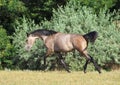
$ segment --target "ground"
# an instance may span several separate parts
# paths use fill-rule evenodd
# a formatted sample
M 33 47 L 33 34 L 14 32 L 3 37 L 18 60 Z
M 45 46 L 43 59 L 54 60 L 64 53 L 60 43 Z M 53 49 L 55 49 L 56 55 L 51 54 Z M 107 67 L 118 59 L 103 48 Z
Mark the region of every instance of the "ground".
M 49 72 L 37 71 L 0 71 L 0 85 L 120 85 L 120 70 L 113 70 L 115 71 L 105 72 L 107 71 L 102 71 L 102 74 L 98 74 L 100 73 L 93 71 L 95 72 L 87 72 L 85 75 L 82 71 L 76 72 L 67 73 L 66 71 L 53 71 Z

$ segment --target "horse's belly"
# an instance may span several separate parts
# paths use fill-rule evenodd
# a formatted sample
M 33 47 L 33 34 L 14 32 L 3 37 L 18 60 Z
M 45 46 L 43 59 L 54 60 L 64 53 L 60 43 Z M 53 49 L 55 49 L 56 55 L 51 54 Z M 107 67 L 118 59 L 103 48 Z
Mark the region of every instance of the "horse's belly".
M 70 36 L 66 36 L 62 38 L 59 38 L 56 42 L 54 46 L 55 51 L 63 52 L 67 52 L 73 50 L 73 46 L 71 42 L 70 41 Z
M 70 46 L 64 45 L 64 47 L 62 46 L 55 46 L 54 49 L 55 51 L 60 52 L 67 52 L 73 50 L 73 46 Z

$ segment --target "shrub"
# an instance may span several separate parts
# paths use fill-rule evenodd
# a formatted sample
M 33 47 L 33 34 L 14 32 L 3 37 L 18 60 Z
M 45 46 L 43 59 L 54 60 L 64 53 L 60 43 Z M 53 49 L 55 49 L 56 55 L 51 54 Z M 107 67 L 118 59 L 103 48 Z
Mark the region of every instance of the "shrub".
M 52 21 L 48 22 L 49 21 L 43 22 L 43 26 L 47 28 L 51 28 L 57 31 L 63 32 L 66 33 L 73 33 L 84 34 L 91 31 L 95 30 L 98 31 L 99 35 L 97 40 L 96 41 L 94 45 L 89 44 L 88 50 L 93 57 L 97 60 L 99 65 L 104 66 L 111 63 L 114 64 L 120 64 L 120 59 L 119 52 L 120 50 L 119 45 L 120 45 L 119 41 L 120 41 L 119 37 L 120 37 L 119 33 L 120 31 L 118 30 L 113 22 L 114 21 L 120 19 L 119 13 L 116 17 L 113 17 L 114 13 L 111 13 L 105 9 L 105 8 L 98 13 L 99 14 L 94 13 L 94 9 L 93 8 L 89 8 L 85 6 L 81 6 L 81 4 L 78 4 L 74 3 L 74 4 L 70 2 L 64 8 L 60 7 L 59 8 L 57 11 L 55 10 L 54 9 Z M 68 53 L 68 59 L 69 65 L 72 64 L 71 67 L 73 69 L 82 69 L 82 65 L 77 61 L 81 62 L 77 59 L 73 59 L 73 60 L 74 61 L 70 62 L 70 58 L 74 58 L 70 56 L 72 55 L 71 54 L 69 55 Z M 81 60 L 82 64 L 84 61 Z M 78 55 L 78 54 L 79 53 L 75 54 Z M 110 68 L 109 66 L 108 68 Z
M 41 69 L 43 61 L 41 56 L 44 55 L 45 51 L 45 49 L 43 49 L 43 45 L 42 42 L 37 42 L 36 44 L 38 45 L 34 45 L 33 49 L 30 54 L 24 50 L 26 36 L 26 32 L 29 32 L 33 30 L 38 29 L 45 28 L 50 29 L 61 32 L 67 33 L 71 33 L 84 34 L 91 31 L 95 30 L 98 31 L 99 35 L 94 45 L 89 44 L 88 48 L 88 52 L 95 58 L 100 66 L 104 66 L 107 64 L 111 63 L 116 64 L 120 64 L 120 57 L 119 53 L 120 49 L 119 47 L 120 45 L 120 41 L 119 37 L 120 37 L 119 33 L 120 31 L 117 29 L 116 28 L 113 22 L 115 18 L 111 17 L 114 16 L 105 10 L 105 9 L 99 12 L 99 14 L 95 14 L 92 8 L 87 8 L 89 7 L 83 6 L 83 7 L 79 4 L 68 3 L 65 7 L 58 7 L 60 8 L 56 11 L 55 9 L 53 12 L 53 16 L 51 21 L 46 21 L 48 20 L 43 21 L 39 26 L 34 24 L 34 22 L 30 20 L 23 18 L 22 22 L 18 22 L 18 26 L 17 24 L 16 29 L 14 36 L 14 43 L 13 43 L 16 49 L 16 53 L 18 57 L 23 59 L 25 64 L 21 64 L 24 65 L 24 68 Z M 78 52 L 74 51 L 75 56 L 74 58 L 72 53 L 68 53 L 65 58 L 68 65 L 69 64 L 70 65 L 70 69 L 75 70 L 81 70 L 83 69 L 83 65 L 85 62 L 85 60 L 80 56 Z M 57 60 L 56 57 L 53 56 L 48 58 L 48 68 L 46 69 L 56 68 L 54 67 L 59 67 L 59 64 L 56 64 Z M 93 70 L 93 65 L 89 66 L 89 71 L 92 67 Z M 119 15 L 117 19 L 120 18 Z M 39 63 L 35 64 L 39 61 Z
M 40 28 L 39 25 L 36 25 L 33 20 L 32 22 L 31 20 L 24 17 L 23 16 L 23 20 L 22 18 L 19 22 L 17 21 L 16 20 L 16 24 L 15 28 L 16 26 L 15 32 L 13 36 L 13 43 L 15 50 L 16 48 L 15 55 L 16 53 L 15 59 L 14 61 L 18 69 L 31 69 L 33 70 L 38 69 L 42 69 L 41 65 L 42 61 L 41 59 L 44 58 L 42 57 L 44 52 L 43 45 L 41 42 L 42 41 L 37 40 L 36 44 L 33 46 L 32 51 L 29 52 L 25 50 L 25 42 L 27 37 L 26 33 L 28 33 L 36 29 Z
M 70 3 L 74 4 L 72 3 L 77 4 L 76 7 L 79 8 L 77 6 L 79 5 L 89 7 L 94 9 L 92 10 L 96 13 L 99 13 L 100 10 L 104 10 L 105 6 L 107 10 L 108 10 L 114 6 L 118 0 L 70 0 Z
M 8 68 L 12 68 L 12 60 L 11 60 L 13 56 L 12 57 L 13 53 L 12 50 L 13 52 L 13 48 L 10 42 L 9 37 L 8 37 L 6 32 L 5 29 L 2 28 L 2 26 L 0 26 L 0 69 Z
M 14 31 L 13 23 L 14 24 L 15 23 L 15 19 L 19 19 L 20 17 L 21 16 L 26 15 L 27 9 L 24 5 L 24 3 L 22 1 L 18 0 L 0 0 L 0 23 L 6 30 L 9 35 L 12 35 Z

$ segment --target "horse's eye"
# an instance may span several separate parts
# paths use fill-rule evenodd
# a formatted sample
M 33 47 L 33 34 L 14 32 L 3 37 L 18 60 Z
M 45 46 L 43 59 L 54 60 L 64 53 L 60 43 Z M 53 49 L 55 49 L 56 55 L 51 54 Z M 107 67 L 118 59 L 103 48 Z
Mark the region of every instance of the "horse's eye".
M 35 35 L 32 35 L 32 37 L 35 37 Z
M 28 42 L 28 40 L 25 41 Z

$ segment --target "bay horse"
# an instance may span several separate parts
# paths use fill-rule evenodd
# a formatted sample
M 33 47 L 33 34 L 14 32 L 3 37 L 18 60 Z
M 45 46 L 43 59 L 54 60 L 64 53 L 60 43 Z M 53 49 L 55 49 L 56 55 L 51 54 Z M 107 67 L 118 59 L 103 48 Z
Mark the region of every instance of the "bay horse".
M 34 43 L 37 38 L 42 39 L 45 45 L 46 49 L 46 55 L 44 57 L 44 65 L 46 65 L 46 57 L 54 53 L 59 57 L 60 61 L 63 65 L 66 71 L 70 72 L 62 56 L 62 53 L 66 53 L 71 51 L 76 50 L 80 53 L 86 58 L 86 62 L 84 66 L 83 65 L 84 71 L 85 74 L 86 72 L 87 66 L 89 62 L 92 62 L 96 70 L 100 73 L 101 73 L 100 69 L 98 65 L 90 54 L 87 52 L 88 42 L 90 42 L 94 43 L 98 35 L 99 34 L 95 31 L 93 31 L 83 35 L 77 34 L 69 34 L 58 32 L 52 30 L 42 29 L 37 29 L 32 32 L 28 34 L 27 33 L 27 38 L 25 48 L 26 50 L 30 51 L 30 50 Z

